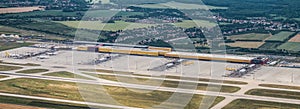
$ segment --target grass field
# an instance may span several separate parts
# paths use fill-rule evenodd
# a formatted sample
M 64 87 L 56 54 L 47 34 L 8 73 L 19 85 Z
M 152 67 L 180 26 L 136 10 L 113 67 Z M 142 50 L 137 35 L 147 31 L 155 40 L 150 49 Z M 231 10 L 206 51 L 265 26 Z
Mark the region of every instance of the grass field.
M 190 39 L 187 38 L 183 39 L 172 40 L 168 42 L 171 43 L 175 45 L 185 45 L 192 44 L 192 41 Z
M 228 36 L 228 38 L 232 40 L 243 41 L 262 41 L 271 36 L 268 34 L 253 33 L 249 33 L 251 34 L 246 34 L 236 35 Z
M 265 41 L 272 42 L 283 42 L 287 40 L 288 38 L 289 40 L 289 37 L 293 34 L 295 33 L 293 32 L 288 32 L 285 31 L 281 32 L 277 34 L 273 35 Z
M 77 75 L 73 73 L 65 71 L 61 71 L 57 72 L 53 72 L 45 74 L 43 75 L 50 76 L 60 77 L 67 78 L 75 78 L 86 79 L 88 78 L 78 75 Z
M 6 108 L 9 109 L 36 109 L 35 107 L 39 107 L 39 109 L 43 108 L 47 108 L 64 109 L 91 109 L 86 107 L 88 106 L 78 104 L 74 104 L 58 102 L 49 101 L 41 100 L 29 99 L 13 97 L 5 96 L 0 96 L 0 103 L 13 104 L 14 104 L 14 108 Z M 34 107 L 30 107 L 27 108 L 23 106 L 19 106 L 19 105 L 32 106 Z M 1 108 L 3 108 L 2 105 L 1 106 L 0 104 Z M 15 107 L 16 106 L 18 107 Z
M 75 28 L 71 28 L 62 24 L 54 22 L 47 21 L 43 22 L 30 22 L 18 25 L 15 25 L 20 28 L 32 30 L 37 31 L 53 34 L 65 35 L 64 36 L 64 37 L 71 36 L 75 34 L 76 30 Z
M 0 89 L 1 92 L 13 93 L 20 94 L 36 96 L 48 97 L 53 98 L 66 99 L 82 101 L 82 99 L 79 93 L 78 94 L 78 89 L 76 85 L 76 83 L 72 83 L 55 81 L 42 80 L 34 79 L 14 79 L 12 80 L 2 81 L 0 84 L 1 84 Z
M 143 28 L 158 25 L 156 24 L 150 24 L 136 23 L 120 21 L 116 21 L 115 23 L 103 23 L 100 21 L 64 21 L 60 22 L 57 22 L 73 28 L 81 28 L 95 30 L 105 30 L 112 31 L 123 30 L 127 30 L 139 28 Z M 211 28 L 217 25 L 214 23 L 209 21 L 201 20 L 184 20 L 183 22 L 173 23 L 172 24 L 178 27 L 186 28 L 199 27 L 206 27 Z
M 293 38 L 292 38 L 288 41 L 290 42 L 300 42 L 300 34 L 295 35 Z
M 17 73 L 31 74 L 36 73 L 40 73 L 50 71 L 47 69 L 30 69 L 28 70 L 24 70 L 16 72 Z
M 273 17 L 273 20 L 286 20 L 287 18 L 288 17 L 278 16 L 277 17 Z
M 9 76 L 0 75 L 0 78 L 5 78 Z
M 12 8 L 0 8 L 0 14 L 11 13 L 17 13 L 28 12 L 36 10 L 43 10 L 43 8 L 37 7 L 16 7 Z
M 0 66 L 0 71 L 9 71 L 22 69 L 22 67 L 13 66 L 1 65 Z
M 80 28 L 96 30 L 105 30 L 112 31 L 125 30 L 138 28 L 142 28 L 146 27 L 155 26 L 154 24 L 147 24 L 137 23 L 133 23 L 121 21 L 117 21 L 114 23 L 103 23 L 99 21 L 64 21 L 62 22 L 58 22 L 70 27 L 75 28 Z
M 282 49 L 292 51 L 300 51 L 300 42 L 287 42 L 277 47 L 277 49 Z
M 160 81 L 161 83 L 162 81 L 161 86 L 165 87 L 169 87 L 176 88 L 178 87 L 179 82 L 177 81 L 171 81 L 167 80 L 163 81 L 164 80 L 151 79 L 151 81 L 146 83 L 141 83 L 141 81 L 146 81 L 144 80 L 146 79 L 142 78 L 126 77 L 122 76 L 102 75 L 99 75 L 101 74 L 97 75 L 100 78 L 113 81 L 117 81 L 121 80 L 121 82 L 124 82 L 133 84 L 150 85 L 157 86 L 155 85 L 160 85 Z M 232 93 L 236 92 L 241 89 L 238 87 L 229 86 L 225 86 L 211 85 L 211 87 L 216 88 L 217 92 L 218 91 L 217 87 L 223 87 L 220 90 L 221 92 Z M 197 89 L 200 90 L 207 90 L 208 86 L 208 84 L 205 84 L 199 83 Z M 180 82 L 180 83 L 185 85 L 186 86 L 191 86 L 195 85 L 194 83 L 182 82 Z M 135 81 L 136 78 L 139 81 Z
M 87 71 L 94 72 L 94 71 L 102 73 L 112 73 L 117 74 L 132 75 L 139 76 L 150 77 L 152 77 L 148 75 L 134 74 L 132 72 L 128 72 L 116 71 L 111 70 L 95 69 L 97 70 L 91 69 L 79 69 L 82 71 Z M 249 83 L 245 82 L 237 81 L 221 80 L 218 80 L 203 78 L 199 78 L 198 81 L 209 82 L 215 82 L 219 83 L 221 82 L 225 83 L 230 84 L 245 85 Z M 160 76 L 155 76 L 153 77 L 162 78 L 176 79 L 181 80 L 179 79 L 184 80 L 194 80 L 195 78 L 184 77 L 176 76 L 168 76 L 164 77 Z
M 175 2 L 166 2 L 168 3 L 153 4 L 149 4 L 137 5 L 133 5 L 136 6 L 146 8 L 160 8 L 164 9 L 168 8 L 181 9 L 203 9 L 207 10 L 212 9 L 227 9 L 227 7 L 219 7 L 206 5 L 192 4 L 185 3 Z
M 265 42 L 264 44 L 259 47 L 259 49 L 270 50 L 275 50 L 279 45 L 280 47 L 281 43 L 275 42 Z
M 27 95 L 46 97 L 72 100 L 83 101 L 81 94 L 88 94 L 83 97 L 90 97 L 89 100 L 91 102 L 103 103 L 112 104 L 111 97 L 113 98 L 121 104 L 128 106 L 139 107 L 144 108 L 159 104 L 169 98 L 173 93 L 169 92 L 159 91 L 153 91 L 148 93 L 144 93 L 136 92 L 122 87 L 106 86 L 102 86 L 106 89 L 102 89 L 101 86 L 95 85 L 82 84 L 79 89 L 79 85 L 75 83 L 56 81 L 45 80 L 33 79 L 15 79 L 4 81 L 0 83 L 0 92 L 13 93 Z M 199 106 L 200 101 L 205 97 L 201 95 L 194 95 L 191 101 L 187 106 L 195 108 Z M 214 103 L 215 104 L 223 100 L 223 97 L 217 97 Z M 172 106 L 176 107 L 181 104 L 169 104 Z M 180 94 L 183 96 L 186 94 Z M 136 88 L 132 90 L 137 90 Z M 78 91 L 80 88 L 80 92 Z
M 204 27 L 211 28 L 217 25 L 216 23 L 204 20 L 185 20 L 182 22 L 174 23 L 175 26 L 185 28 L 200 27 Z
M 219 22 L 219 25 L 229 25 L 233 23 L 222 22 Z
M 73 38 L 76 36 L 77 39 L 81 38 L 87 41 L 88 40 L 96 40 L 95 37 L 98 38 L 99 36 L 99 34 L 85 30 L 78 29 L 70 27 L 60 23 L 49 21 L 41 21 L 43 22 L 38 21 L 36 22 L 29 22 L 22 24 L 15 25 L 16 27 L 28 30 L 32 30 L 45 33 L 58 35 L 62 37 L 61 39 L 64 39 Z M 91 37 L 86 37 L 86 36 L 90 36 Z
M 33 43 L 23 43 L 11 42 L 5 43 L 7 42 L 0 42 L 0 51 L 3 51 L 11 49 L 23 47 L 33 45 Z
M 300 90 L 300 87 L 296 86 L 291 86 L 283 85 L 269 84 L 260 84 L 258 85 L 264 87 L 277 88 L 287 89 Z
M 0 60 L 0 64 L 7 64 L 14 65 L 27 66 L 42 66 L 40 64 L 28 63 L 22 64 L 24 63 L 19 63 L 5 62 Z
M 300 18 L 292 18 L 295 20 L 300 21 Z
M 260 101 L 256 100 L 239 99 L 232 101 L 231 103 L 222 108 L 223 109 L 299 109 L 300 105 L 294 104 L 283 103 L 277 102 Z
M 264 44 L 264 42 L 247 42 L 241 41 L 237 41 L 233 43 L 227 43 L 226 45 L 233 47 L 250 48 L 258 48 Z
M 244 94 L 253 95 L 261 96 L 274 97 L 281 98 L 294 99 L 298 99 L 299 101 L 300 97 L 300 92 L 286 91 L 275 90 L 263 89 L 253 89 L 248 91 Z
M 199 81 L 208 82 L 215 82 L 219 83 L 222 82 L 227 84 L 231 84 L 244 85 L 249 84 L 246 82 L 236 81 L 222 80 L 218 80 L 203 78 L 199 78 Z M 189 77 L 185 77 L 173 76 L 166 76 L 166 78 L 179 79 L 186 80 L 190 80 L 190 78 Z
M 17 32 L 16 30 L 12 30 L 6 29 L 9 27 L 4 26 L 0 26 L 0 34 L 20 34 L 20 32 Z

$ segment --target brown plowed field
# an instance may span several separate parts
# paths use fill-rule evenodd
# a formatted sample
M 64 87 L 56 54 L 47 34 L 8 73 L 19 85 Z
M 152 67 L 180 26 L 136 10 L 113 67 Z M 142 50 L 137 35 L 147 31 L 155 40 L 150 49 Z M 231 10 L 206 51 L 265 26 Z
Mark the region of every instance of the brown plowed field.
M 300 42 L 300 34 L 297 34 L 297 35 L 290 39 L 289 42 Z
M 0 14 L 11 13 L 15 13 L 28 12 L 36 10 L 44 10 L 44 8 L 42 7 L 16 7 L 12 8 L 0 8 Z
M 0 109 L 45 109 L 43 108 L 33 107 L 29 106 L 25 106 L 10 104 L 0 104 Z

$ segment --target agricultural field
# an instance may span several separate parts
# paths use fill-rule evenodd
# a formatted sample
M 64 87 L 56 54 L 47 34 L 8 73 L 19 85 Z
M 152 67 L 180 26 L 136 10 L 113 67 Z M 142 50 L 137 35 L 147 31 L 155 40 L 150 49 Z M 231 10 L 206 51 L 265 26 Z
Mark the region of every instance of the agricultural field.
M 287 42 L 277 47 L 277 49 L 279 49 L 282 50 L 280 49 L 291 51 L 300 51 L 300 42 Z
M 84 13 L 84 17 L 110 17 L 108 18 L 115 16 L 122 16 L 123 18 L 125 17 L 139 15 L 144 15 L 144 13 L 140 12 L 129 12 L 125 11 L 109 10 L 90 10 Z
M 183 38 L 183 39 L 169 40 L 168 42 L 176 45 L 181 45 L 179 44 L 184 45 L 192 44 L 192 43 L 191 39 L 187 38 Z
M 273 17 L 273 20 L 284 20 L 289 19 L 287 17 L 277 16 L 278 17 Z
M 268 34 L 253 33 L 249 33 L 251 34 L 247 34 L 235 35 L 229 36 L 226 38 L 232 39 L 230 40 L 243 41 L 262 41 L 271 36 Z
M 219 25 L 229 25 L 234 23 L 221 22 L 219 22 Z
M 103 23 L 100 21 L 65 21 L 61 22 L 58 23 L 60 23 L 73 28 L 81 28 L 95 30 L 102 30 L 113 31 L 124 30 L 128 30 L 138 28 L 143 28 L 152 26 L 156 26 L 154 24 L 150 24 L 134 23 L 121 21 L 117 21 L 114 23 Z
M 227 105 L 223 108 L 221 109 L 299 109 L 300 105 L 294 104 L 283 103 L 275 102 L 262 101 L 254 100 L 240 99 L 238 99 L 231 102 L 231 103 Z
M 52 34 L 56 34 L 65 35 L 65 37 L 67 36 L 71 36 L 75 34 L 76 29 L 75 28 L 71 28 L 62 24 L 48 21 L 46 22 L 29 22 L 17 25 L 15 25 L 19 28 L 21 28 L 37 31 L 39 31 Z
M 134 6 L 146 8 L 163 8 L 163 9 L 167 8 L 182 9 L 203 9 L 207 10 L 214 9 L 227 9 L 227 7 L 219 7 L 206 5 L 192 4 L 184 3 L 176 2 L 172 1 L 174 2 L 161 3 L 157 4 L 148 4 L 138 5 L 134 5 Z
M 204 20 L 185 20 L 182 22 L 174 23 L 175 26 L 185 28 L 200 27 L 204 27 L 211 28 L 217 26 L 217 23 L 212 22 Z
M 226 43 L 226 45 L 233 47 L 250 48 L 258 48 L 264 44 L 264 42 L 249 42 L 241 41 L 237 41 L 233 43 Z
M 294 32 L 288 32 L 284 31 L 282 32 L 281 32 L 277 34 L 273 35 L 265 41 L 269 42 L 283 42 L 290 38 L 290 36 L 294 34 Z
M 40 7 L 16 7 L 12 8 L 0 8 L 0 14 L 13 13 L 17 13 L 28 12 L 38 10 L 44 10 L 44 8 Z
M 13 18 L 19 17 L 22 18 L 31 18 L 44 17 L 55 16 L 59 16 L 63 17 L 63 16 L 67 17 L 71 17 L 74 16 L 72 17 L 78 16 L 78 13 L 84 13 L 83 11 L 81 12 L 63 12 L 60 10 L 47 10 L 43 11 L 37 11 L 27 12 L 19 13 L 5 14 L 0 17 L 8 18 L 6 17 Z
M 292 38 L 288 41 L 290 42 L 300 42 L 300 34 L 295 35 L 293 38 Z
M 111 86 L 101 86 L 105 89 L 100 88 L 102 87 L 97 85 L 82 84 L 79 87 L 77 83 L 66 82 L 34 79 L 15 79 L 11 80 L 7 80 L 0 83 L 0 92 L 8 93 L 12 93 L 26 95 L 37 96 L 53 98 L 73 100 L 79 101 L 83 101 L 82 94 L 86 93 L 85 97 L 90 98 L 89 102 L 113 104 L 110 97 L 122 104 L 128 106 L 146 108 L 152 106 L 157 105 L 168 99 L 173 94 L 172 92 L 158 91 L 154 91 L 147 93 L 142 93 L 131 91 L 136 89 L 130 90 L 126 88 Z M 194 108 L 199 106 L 201 102 L 200 101 L 205 97 L 202 95 L 194 95 L 192 99 L 185 109 Z M 214 105 L 223 100 L 225 97 L 217 97 L 213 105 Z M 173 104 L 170 106 L 176 106 L 182 104 Z M 186 94 L 180 94 L 183 96 Z M 100 99 L 96 97 L 102 97 Z M 79 91 L 80 88 L 80 93 Z
M 300 21 L 300 18 L 292 18 L 295 20 Z
M 20 34 L 20 32 L 10 29 L 6 29 L 9 27 L 4 26 L 0 26 L 0 34 Z
M 62 17 L 78 17 L 83 15 L 85 17 L 106 17 L 119 16 L 126 17 L 136 15 L 143 15 L 143 13 L 139 12 L 128 12 L 124 11 L 110 10 L 92 10 L 86 11 L 68 12 L 64 12 L 61 10 L 47 10 L 43 11 L 38 11 L 26 12 L 20 13 L 4 14 L 0 17 L 7 18 L 18 18 L 16 17 L 23 18 L 34 18 L 51 17 L 55 16 Z
M 279 15 L 275 14 L 274 14 L 270 14 L 270 15 L 272 18 L 272 20 L 285 20 L 289 18 Z
M 100 35 L 94 32 L 90 32 L 86 30 L 77 29 L 75 28 L 69 27 L 63 24 L 55 22 L 47 21 L 45 22 L 29 22 L 22 24 L 15 25 L 16 27 L 24 29 L 37 31 L 45 33 L 50 34 L 60 35 L 62 37 L 61 39 L 75 38 L 73 37 L 78 36 L 85 36 L 81 38 L 85 38 L 87 40 L 96 40 L 92 37 L 84 37 L 87 36 L 98 36 Z
M 275 42 L 265 42 L 264 44 L 259 47 L 259 49 L 270 50 L 274 50 L 283 43 Z
M 45 109 L 47 108 L 43 108 L 28 106 L 16 105 L 10 104 L 6 104 L 0 103 L 0 107 L 4 109 Z

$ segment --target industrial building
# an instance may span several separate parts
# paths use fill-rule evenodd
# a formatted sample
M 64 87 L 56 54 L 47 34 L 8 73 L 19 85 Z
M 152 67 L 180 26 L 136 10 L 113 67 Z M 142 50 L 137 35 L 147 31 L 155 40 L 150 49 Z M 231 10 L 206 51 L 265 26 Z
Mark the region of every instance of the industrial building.
M 76 48 L 79 51 L 86 51 L 104 53 L 109 53 L 122 54 L 133 55 L 148 56 L 172 58 L 191 59 L 196 60 L 215 61 L 220 61 L 237 63 L 256 64 L 264 64 L 269 60 L 265 58 L 250 57 L 234 56 L 230 55 L 212 54 L 196 53 L 180 52 L 172 51 L 172 48 L 160 47 L 145 46 L 141 47 L 131 46 L 127 46 L 123 44 L 122 45 L 104 44 L 97 44 L 97 46 L 91 46 L 93 45 L 87 46 L 80 46 Z

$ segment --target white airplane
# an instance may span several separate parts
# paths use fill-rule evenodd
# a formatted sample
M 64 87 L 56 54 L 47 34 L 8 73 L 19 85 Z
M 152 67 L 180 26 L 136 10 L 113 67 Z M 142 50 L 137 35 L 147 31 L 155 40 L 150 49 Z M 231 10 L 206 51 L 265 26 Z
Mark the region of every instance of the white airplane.
M 47 56 L 41 55 L 43 56 L 39 56 L 36 58 L 41 59 L 49 59 L 49 56 Z
M 9 54 L 10 57 L 19 57 L 21 55 L 19 54 Z
M 173 63 L 169 63 L 165 65 L 167 67 L 165 68 L 170 68 L 174 66 L 174 64 Z
M 179 60 L 176 61 L 180 63 L 181 63 L 187 60 L 182 59 L 179 59 Z
M 50 52 L 52 53 L 46 53 L 46 55 L 50 55 L 50 56 L 59 54 L 55 52 Z

